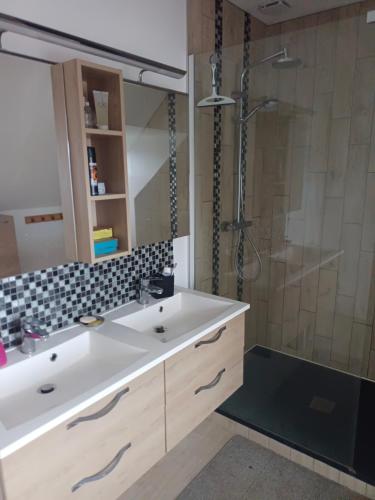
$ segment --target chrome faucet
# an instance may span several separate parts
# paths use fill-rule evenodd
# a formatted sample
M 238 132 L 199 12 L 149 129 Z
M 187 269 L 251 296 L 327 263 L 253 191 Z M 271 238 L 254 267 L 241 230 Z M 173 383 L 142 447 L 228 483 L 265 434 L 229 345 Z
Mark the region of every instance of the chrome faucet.
M 165 291 L 161 288 L 157 286 L 152 285 L 151 282 L 159 278 L 148 277 L 146 278 L 141 278 L 140 280 L 139 293 L 139 297 L 137 300 L 138 303 L 142 305 L 146 305 L 149 303 L 150 297 L 150 293 L 154 293 L 155 294 L 160 295 Z
M 43 328 L 42 323 L 36 318 L 30 317 L 28 318 L 24 318 L 21 323 L 21 340 L 20 351 L 24 354 L 31 356 L 36 350 L 36 340 L 42 339 L 45 340 L 49 337 L 49 334 L 45 328 Z

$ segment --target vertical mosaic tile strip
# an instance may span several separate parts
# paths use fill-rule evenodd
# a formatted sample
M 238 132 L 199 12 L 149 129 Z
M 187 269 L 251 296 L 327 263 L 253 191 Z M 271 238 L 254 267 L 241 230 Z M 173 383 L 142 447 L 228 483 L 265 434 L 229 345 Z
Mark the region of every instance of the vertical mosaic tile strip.
M 245 211 L 246 181 L 246 177 L 248 138 L 248 133 L 247 122 L 243 126 L 243 131 L 242 140 L 240 145 L 242 162 L 241 163 L 241 171 L 243 195 L 243 200 L 240 208 L 241 212 L 241 219 Z M 250 53 L 251 31 L 251 18 L 250 14 L 246 13 L 244 15 L 244 31 L 243 54 L 243 69 L 247 67 L 250 63 Z M 247 72 L 244 77 L 243 84 L 243 112 L 246 117 L 248 112 L 249 86 L 249 72 Z M 242 230 L 240 233 L 239 256 L 239 265 L 242 270 L 244 255 L 244 234 Z M 243 280 L 239 277 L 237 277 L 237 296 L 238 300 L 242 300 L 243 292 Z
M 212 257 L 212 268 L 213 274 L 212 293 L 218 295 L 219 291 L 220 259 L 220 226 L 221 204 L 221 158 L 222 118 L 222 109 L 219 105 L 214 108 L 214 137 L 213 172 L 213 234 Z M 217 60 L 216 74 L 217 88 L 219 94 L 220 92 L 222 73 L 222 57 L 223 35 L 223 0 L 215 0 L 215 52 Z
M 44 322 L 49 331 L 69 326 L 78 315 L 92 313 L 99 314 L 135 299 L 140 276 L 144 277 L 157 272 L 165 265 L 173 262 L 173 249 L 172 240 L 135 248 L 130 256 L 109 260 L 99 264 L 92 265 L 80 263 L 73 263 L 0 280 L 0 338 L 6 347 L 14 345 L 20 328 L 20 321 L 27 316 L 35 316 Z
M 168 93 L 168 117 L 169 139 L 169 159 L 170 199 L 170 212 L 171 234 L 172 238 L 178 238 L 178 225 L 177 202 L 177 165 L 176 142 L 176 97 L 175 93 Z

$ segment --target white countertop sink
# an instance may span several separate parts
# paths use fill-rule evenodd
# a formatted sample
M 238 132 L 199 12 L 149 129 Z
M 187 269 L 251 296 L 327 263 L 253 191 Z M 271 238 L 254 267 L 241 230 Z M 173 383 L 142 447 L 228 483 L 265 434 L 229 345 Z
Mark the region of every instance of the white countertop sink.
M 166 299 L 158 303 L 134 313 L 115 319 L 114 322 L 135 330 L 140 333 L 150 335 L 162 342 L 169 342 L 181 336 L 214 319 L 220 314 L 230 309 L 233 305 L 231 301 L 224 301 L 220 299 L 199 296 L 184 292 L 180 292 L 171 297 Z
M 132 380 L 180 351 L 208 333 L 249 309 L 247 304 L 187 289 L 176 288 L 176 295 L 166 299 L 150 299 L 150 304 L 143 306 L 134 301 L 104 314 L 105 321 L 101 326 L 90 329 L 77 325 L 56 332 L 44 342 L 38 342 L 36 353 L 29 358 L 16 349 L 8 350 L 8 365 L 0 369 L 0 458 L 4 458 L 58 425 L 66 421 L 113 392 L 119 390 Z M 41 394 L 38 390 L 43 384 L 52 384 L 56 387 L 49 394 Z M 158 334 L 153 330 L 157 326 L 165 326 L 165 334 Z
M 78 396 L 94 386 L 109 379 L 143 356 L 147 351 L 131 346 L 92 330 L 79 334 L 66 341 L 62 335 L 59 340 L 63 343 L 55 345 L 57 338 L 52 338 L 49 346 L 49 341 L 37 344 L 38 351 L 31 357 L 22 359 L 0 372 L 0 420 L 6 429 L 10 429 Z

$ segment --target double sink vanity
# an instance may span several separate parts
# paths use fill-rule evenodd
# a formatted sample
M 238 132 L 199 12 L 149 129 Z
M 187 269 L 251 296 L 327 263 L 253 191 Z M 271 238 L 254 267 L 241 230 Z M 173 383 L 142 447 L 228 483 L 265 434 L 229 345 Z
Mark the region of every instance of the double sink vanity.
M 52 335 L 44 342 L 38 342 L 35 354 L 28 358 L 16 348 L 8 353 L 8 365 L 0 371 L 0 451 L 1 493 L 5 500 L 96 499 L 116 499 L 234 392 L 243 383 L 244 314 L 249 305 L 178 287 L 174 296 L 166 299 L 151 299 L 146 307 L 133 302 L 106 313 L 104 324 L 95 328 L 74 326 Z

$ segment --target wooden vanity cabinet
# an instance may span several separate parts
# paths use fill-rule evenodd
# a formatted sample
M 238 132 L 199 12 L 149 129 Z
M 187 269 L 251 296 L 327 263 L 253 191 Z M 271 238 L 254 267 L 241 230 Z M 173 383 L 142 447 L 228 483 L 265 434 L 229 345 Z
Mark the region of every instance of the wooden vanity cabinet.
M 60 425 L 0 461 L 0 500 L 67 500 L 115 500 L 232 394 L 243 382 L 244 318 L 243 314 L 213 330 L 196 342 Z
M 167 451 L 171 450 L 174 446 L 196 427 L 237 389 L 243 384 L 244 328 L 244 314 L 213 330 L 203 338 L 165 361 L 166 402 L 166 435 Z
M 50 431 L 1 461 L 1 471 L 4 487 L 5 500 L 63 500 L 67 499 L 88 500 L 113 500 L 119 496 L 165 454 L 164 389 L 164 366 L 160 364 L 112 394 Z M 96 480 L 87 481 L 91 476 Z

